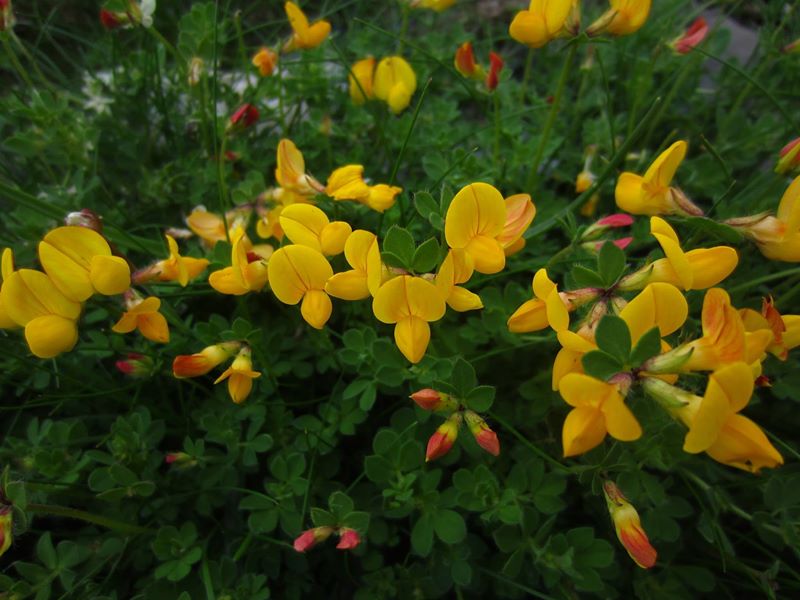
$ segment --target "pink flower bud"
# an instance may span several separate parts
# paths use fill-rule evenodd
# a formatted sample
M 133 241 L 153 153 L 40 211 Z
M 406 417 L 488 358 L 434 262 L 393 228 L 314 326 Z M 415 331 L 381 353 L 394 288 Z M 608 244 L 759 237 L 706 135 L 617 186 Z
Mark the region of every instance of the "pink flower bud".
M 131 377 L 145 377 L 151 374 L 153 370 L 153 360 L 149 357 L 139 353 L 128 353 L 125 359 L 121 359 L 115 362 L 116 368 L 122 373 Z
M 596 224 L 602 226 L 613 228 L 626 227 L 632 225 L 634 221 L 633 216 L 623 213 L 617 213 L 599 219 Z
M 421 409 L 430 411 L 455 410 L 459 407 L 457 402 L 451 398 L 448 394 L 434 390 L 429 388 L 425 388 L 411 394 L 410 397 Z
M 500 452 L 500 446 L 498 438 L 496 434 L 488 425 L 485 420 L 473 411 L 468 410 L 465 414 L 466 422 L 478 445 L 494 456 L 498 456 Z
M 678 54 L 687 54 L 695 47 L 704 40 L 709 30 L 707 23 L 703 17 L 698 17 L 689 27 L 682 36 L 673 41 L 670 45 Z
M 429 439 L 426 451 L 426 463 L 444 455 L 451 449 L 457 437 L 459 428 L 462 420 L 460 413 L 453 413 L 436 431 Z
M 233 126 L 239 126 L 243 128 L 251 127 L 259 118 L 259 111 L 255 106 L 249 103 L 246 103 L 239 107 L 230 118 L 230 124 Z
M 339 531 L 340 540 L 336 547 L 337 549 L 346 550 L 354 549 L 360 544 L 361 540 L 359 533 L 355 530 L 347 527 L 342 527 Z
M 326 540 L 334 531 L 334 529 L 330 527 L 327 526 L 323 527 L 318 527 L 307 530 L 303 532 L 295 539 L 293 544 L 294 548 L 297 552 L 303 553 L 309 550 L 322 541 Z
M 187 468 L 197 465 L 197 460 L 186 452 L 179 451 L 181 452 L 170 452 L 165 455 L 165 463 L 172 466 L 180 468 Z

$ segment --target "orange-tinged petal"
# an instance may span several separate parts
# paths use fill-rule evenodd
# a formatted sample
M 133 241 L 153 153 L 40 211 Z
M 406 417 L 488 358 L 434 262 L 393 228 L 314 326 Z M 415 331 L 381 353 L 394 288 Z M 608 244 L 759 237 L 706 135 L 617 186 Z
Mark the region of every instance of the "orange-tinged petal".
M 37 317 L 28 322 L 25 328 L 25 338 L 32 353 L 39 358 L 52 358 L 63 352 L 70 351 L 76 344 L 78 337 L 78 333 L 75 320 L 52 314 Z
M 529 194 L 516 194 L 505 199 L 506 207 L 506 220 L 502 231 L 497 239 L 506 250 L 517 242 L 529 227 L 536 215 L 536 209 Z
M 287 1 L 284 6 L 286 14 L 289 20 L 290 25 L 295 32 L 301 36 L 305 35 L 309 27 L 309 23 L 307 17 L 298 5 L 291 1 Z
M 112 256 L 97 255 L 91 258 L 90 265 L 89 276 L 94 289 L 99 293 L 103 295 L 114 295 L 124 293 L 130 286 L 131 281 L 130 272 L 130 268 L 127 262 L 121 257 Z
M 722 428 L 714 444 L 706 450 L 707 454 L 718 462 L 754 473 L 758 473 L 763 467 L 774 468 L 784 463 L 783 458 L 769 441 L 763 432 L 753 421 L 742 415 L 732 414 Z
M 564 457 L 575 456 L 586 452 L 601 444 L 607 433 L 602 412 L 597 408 L 582 406 L 572 409 L 565 419 L 562 431 L 562 441 Z M 565 379 L 574 376 L 569 374 Z
M 492 274 L 500 272 L 505 266 L 505 261 L 506 257 L 502 245 L 495 239 L 485 235 L 479 234 L 468 241 L 464 249 L 471 259 L 475 270 L 484 274 Z
M 158 312 L 152 312 L 145 314 L 137 315 L 137 327 L 142 335 L 149 340 L 160 343 L 165 343 L 169 342 L 169 331 L 167 322 L 164 316 Z
M 424 355 L 430 340 L 430 328 L 428 324 L 424 319 L 413 316 L 409 316 L 398 321 L 395 327 L 394 335 L 397 346 L 406 358 L 412 363 L 418 363 Z
M 332 310 L 332 304 L 328 295 L 323 290 L 313 289 L 308 291 L 304 294 L 301 306 L 301 314 L 308 324 L 317 329 L 322 329 L 330 317 Z
M 618 537 L 620 541 L 626 549 L 629 555 L 639 567 L 647 569 L 651 568 L 655 565 L 657 558 L 657 552 L 651 544 L 646 534 L 638 522 L 636 523 L 630 523 L 618 529 Z
M 307 48 L 313 48 L 319 46 L 327 37 L 330 34 L 331 28 L 329 21 L 321 20 L 314 23 L 308 30 L 304 40 L 304 46 Z
M 470 184 L 462 188 L 454 197 L 448 209 L 445 221 L 445 235 L 448 245 L 453 248 L 465 248 L 475 236 L 482 235 L 491 238 L 497 238 L 503 230 L 506 218 L 506 209 L 505 202 L 500 192 L 489 184 L 479 182 Z
M 137 325 L 137 315 L 126 312 L 120 318 L 115 325 L 112 326 L 112 331 L 119 333 L 129 333 L 136 329 Z
M 207 243 L 213 246 L 217 242 L 226 239 L 225 225 L 223 219 L 219 215 L 206 211 L 203 207 L 194 208 L 186 220 L 188 227 L 199 237 Z
M 228 391 L 232 401 L 237 404 L 244 402 L 251 392 L 253 385 L 253 378 L 239 373 L 233 373 L 228 379 Z

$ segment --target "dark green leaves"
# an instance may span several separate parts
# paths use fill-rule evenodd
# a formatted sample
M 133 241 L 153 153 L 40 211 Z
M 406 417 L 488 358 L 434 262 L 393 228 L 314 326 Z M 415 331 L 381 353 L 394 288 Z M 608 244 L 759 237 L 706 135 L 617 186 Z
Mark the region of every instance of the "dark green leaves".
M 430 238 L 417 247 L 412 236 L 407 229 L 395 225 L 390 228 L 383 243 L 382 259 L 387 265 L 408 270 L 417 273 L 427 273 L 433 271 L 439 263 L 440 255 L 440 247 L 438 241 L 434 238 Z
M 611 315 L 607 315 L 600 322 L 596 330 L 595 338 L 598 348 L 616 359 L 621 363 L 625 364 L 629 357 L 631 349 L 631 337 L 626 323 L 619 317 Z
M 601 248 L 598 254 L 597 261 L 597 267 L 598 273 L 606 288 L 613 286 L 617 281 L 624 271 L 626 262 L 625 253 L 613 243 L 608 240 Z

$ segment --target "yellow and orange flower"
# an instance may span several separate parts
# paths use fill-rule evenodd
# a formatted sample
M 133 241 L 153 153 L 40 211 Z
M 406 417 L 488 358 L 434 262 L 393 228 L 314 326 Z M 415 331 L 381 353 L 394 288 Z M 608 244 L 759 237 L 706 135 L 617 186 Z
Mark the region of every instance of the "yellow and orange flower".
M 629 555 L 639 567 L 646 569 L 652 568 L 655 564 L 657 559 L 657 553 L 649 541 L 647 534 L 642 527 L 638 513 L 635 508 L 625 497 L 617 486 L 612 481 L 604 481 L 603 488 L 608 510 L 612 518 L 617 536 Z
M 251 356 L 251 351 L 249 347 L 243 346 L 239 352 L 230 367 L 223 372 L 214 382 L 216 384 L 227 379 L 228 383 L 228 392 L 233 402 L 237 404 L 244 402 L 251 392 L 253 385 L 253 379 L 260 377 L 261 373 L 253 370 Z
M 168 343 L 170 338 L 168 324 L 165 318 L 159 311 L 161 304 L 160 298 L 152 296 L 143 299 L 132 293 L 126 300 L 126 310 L 112 329 L 115 333 L 129 333 L 137 329 L 146 338 L 152 341 L 160 343 Z
M 325 20 L 319 20 L 311 24 L 303 11 L 293 2 L 286 2 L 284 6 L 286 14 L 288 18 L 293 31 L 292 37 L 284 44 L 283 51 L 288 52 L 298 49 L 311 49 L 316 47 L 323 43 L 330 33 L 331 29 L 330 23 Z

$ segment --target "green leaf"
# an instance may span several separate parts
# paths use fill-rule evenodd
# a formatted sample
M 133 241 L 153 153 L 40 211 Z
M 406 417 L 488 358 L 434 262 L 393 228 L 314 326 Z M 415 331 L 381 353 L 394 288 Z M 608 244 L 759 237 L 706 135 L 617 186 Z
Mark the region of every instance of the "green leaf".
M 412 270 L 412 264 L 416 247 L 413 237 L 407 230 L 394 224 L 388 231 L 383 243 L 383 251 L 398 258 L 403 264 L 401 266 Z
M 622 371 L 624 367 L 616 358 L 602 351 L 598 350 L 589 352 L 583 356 L 582 363 L 585 373 L 591 376 L 605 381 L 612 376 Z
M 428 556 L 432 550 L 434 530 L 432 520 L 429 514 L 423 514 L 417 521 L 411 531 L 411 545 L 414 552 L 423 557 Z
M 611 241 L 606 241 L 599 251 L 597 259 L 598 272 L 606 288 L 613 286 L 622 274 L 625 268 L 626 258 L 624 252 Z
M 469 408 L 477 412 L 484 412 L 490 409 L 494 401 L 496 389 L 491 386 L 477 386 L 466 396 L 465 401 Z
M 704 217 L 688 217 L 686 220 L 687 224 L 694 227 L 697 231 L 707 234 L 711 237 L 728 244 L 738 244 L 743 240 L 743 236 L 735 229 L 726 224 L 717 222 L 711 219 Z
M 403 258 L 398 255 L 388 251 L 382 251 L 381 256 L 382 262 L 386 264 L 387 266 L 404 269 L 410 269 L 410 263 L 407 263 Z
M 415 252 L 413 257 L 412 266 L 413 270 L 417 273 L 426 273 L 430 272 L 437 266 L 439 259 L 440 247 L 438 241 L 434 238 L 429 238 L 418 247 Z
M 437 511 L 434 517 L 434 529 L 438 537 L 444 542 L 448 544 L 457 544 L 464 540 L 466 536 L 466 525 L 462 516 L 453 510 L 445 509 Z
M 336 526 L 338 523 L 337 517 L 330 512 L 316 507 L 311 507 L 310 513 L 311 521 L 315 527 L 321 527 L 325 526 L 332 527 Z
M 355 530 L 363 534 L 366 532 L 369 526 L 370 514 L 363 511 L 353 511 L 345 515 L 341 520 L 341 525 Z
M 659 327 L 653 327 L 644 334 L 639 340 L 633 350 L 630 357 L 630 363 L 632 367 L 638 367 L 648 359 L 659 354 L 661 350 L 661 337 Z
M 475 371 L 471 364 L 462 358 L 459 357 L 454 364 L 451 375 L 451 380 L 454 384 L 457 390 L 457 395 L 462 398 L 466 397 L 472 389 L 476 386 L 477 380 Z
M 354 503 L 345 493 L 338 491 L 331 494 L 328 502 L 331 512 L 340 517 L 354 510 Z
M 602 277 L 594 271 L 586 267 L 578 265 L 573 268 L 571 272 L 572 277 L 577 287 L 603 288 L 605 287 L 605 283 Z
M 414 193 L 414 204 L 417 211 L 424 219 L 429 220 L 432 214 L 440 215 L 440 209 L 438 204 L 431 194 L 425 191 Z
M 36 556 L 47 568 L 54 570 L 57 565 L 56 551 L 52 543 L 50 532 L 47 532 L 40 536 L 36 546 Z
M 601 320 L 596 330 L 595 339 L 599 349 L 614 357 L 623 365 L 627 363 L 630 357 L 631 351 L 631 339 L 630 332 L 627 325 L 624 320 L 619 317 L 612 315 L 606 315 Z

